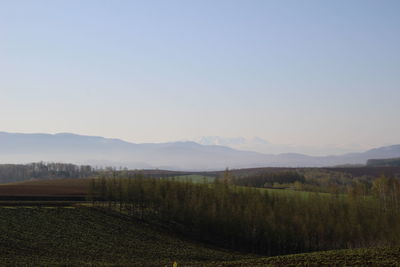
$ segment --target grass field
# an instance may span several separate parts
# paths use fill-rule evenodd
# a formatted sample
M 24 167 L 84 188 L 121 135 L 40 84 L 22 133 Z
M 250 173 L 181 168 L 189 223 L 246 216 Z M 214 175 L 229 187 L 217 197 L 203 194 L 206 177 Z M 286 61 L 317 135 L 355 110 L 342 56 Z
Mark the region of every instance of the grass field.
M 263 191 L 267 191 L 268 193 L 275 194 L 279 195 L 288 194 L 298 195 L 304 197 L 309 197 L 313 195 L 324 196 L 332 196 L 332 194 L 328 193 L 315 192 L 301 191 L 291 189 L 265 188 L 255 188 L 258 190 Z M 341 197 L 345 196 L 345 194 L 339 194 Z
M 177 181 L 189 181 L 193 183 L 210 183 L 214 182 L 215 178 L 216 177 L 209 176 L 197 175 L 194 174 L 190 175 L 185 175 L 170 177 L 167 179 L 173 179 Z

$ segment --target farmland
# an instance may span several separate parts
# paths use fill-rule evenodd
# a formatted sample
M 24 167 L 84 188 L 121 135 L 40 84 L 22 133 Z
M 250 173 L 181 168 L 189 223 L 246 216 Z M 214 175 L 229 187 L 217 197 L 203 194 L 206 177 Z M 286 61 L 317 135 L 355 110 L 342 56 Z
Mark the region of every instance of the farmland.
M 400 248 L 397 247 L 393 248 L 371 248 L 357 249 L 335 250 L 301 254 L 297 254 L 255 259 L 250 259 L 228 262 L 208 264 L 204 266 L 239 266 L 300 266 L 376 266 L 400 266 Z
M 196 264 L 214 261 L 230 261 L 250 257 L 245 255 L 208 247 L 202 244 L 183 239 L 176 235 L 168 232 L 116 214 L 111 214 L 96 210 L 80 207 L 58 208 L 14 207 L 12 208 L 0 208 L 0 261 L 4 265 L 30 265 L 35 266 L 42 265 L 72 265 L 76 266 L 89 265 L 93 266 L 110 265 L 137 266 L 163 266 L 176 261 L 182 264 Z
M 0 184 L 0 199 L 19 199 L 28 197 L 39 200 L 45 198 L 59 198 L 72 199 L 77 198 L 81 200 L 85 198 L 87 194 L 87 192 L 91 179 L 63 179 L 41 180 L 35 180 L 20 182 L 5 184 Z M 184 175 L 168 177 L 165 179 L 185 182 L 202 183 L 212 183 L 215 179 L 214 177 L 194 174 Z M 300 191 L 296 191 L 291 189 L 269 188 L 258 188 L 257 190 L 270 192 L 270 193 L 282 195 L 283 194 L 292 194 L 306 196 L 310 195 L 310 192 Z M 330 195 L 326 193 L 319 193 L 319 195 Z
M 73 196 L 80 197 L 84 197 L 86 196 L 89 183 L 90 179 L 55 179 L 51 180 L 37 180 L 20 182 L 0 185 L 0 197 L 13 196 L 29 196 L 42 197 L 46 196 L 73 197 Z
M 400 258 L 400 248 L 377 248 L 346 250 L 339 250 L 270 257 L 264 257 L 221 249 L 200 243 L 191 241 L 160 227 L 156 227 L 121 215 L 88 208 L 80 207 L 57 208 L 53 207 L 14 207 L 0 208 L 0 261 L 2 265 L 17 266 L 161 266 L 171 266 L 175 260 L 179 266 L 331 266 L 399 266 Z
M 379 197 L 356 195 L 348 198 L 326 193 L 317 193 L 275 188 L 254 188 L 247 186 L 228 185 L 221 179 L 211 184 L 215 177 L 196 174 L 191 174 L 165 179 L 157 179 L 141 176 L 133 176 L 128 179 L 117 173 L 109 173 L 110 177 L 95 179 L 58 179 L 29 181 L 0 185 L 0 262 L 9 266 L 155 266 L 171 266 L 175 260 L 181 266 L 376 266 L 395 266 L 400 260 L 398 244 L 399 228 L 395 222 L 398 217 L 397 211 L 388 216 L 387 209 L 397 206 L 397 202 L 380 202 Z M 372 246 L 385 246 L 381 248 L 337 249 Z M 380 179 L 385 183 L 391 180 Z

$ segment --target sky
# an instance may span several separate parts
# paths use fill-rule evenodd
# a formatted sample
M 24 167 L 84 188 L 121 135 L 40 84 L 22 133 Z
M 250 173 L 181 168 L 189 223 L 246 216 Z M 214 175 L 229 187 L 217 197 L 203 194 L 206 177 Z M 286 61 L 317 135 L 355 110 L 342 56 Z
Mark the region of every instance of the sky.
M 0 4 L 0 131 L 32 133 L 49 133 L 68 132 L 118 138 L 137 143 L 194 139 L 200 136 L 247 137 L 259 136 L 271 143 L 304 146 L 337 146 L 366 148 L 400 143 L 400 0 L 341 0 L 331 1 L 309 0 L 235 0 L 162 1 L 50 0 L 2 0 Z

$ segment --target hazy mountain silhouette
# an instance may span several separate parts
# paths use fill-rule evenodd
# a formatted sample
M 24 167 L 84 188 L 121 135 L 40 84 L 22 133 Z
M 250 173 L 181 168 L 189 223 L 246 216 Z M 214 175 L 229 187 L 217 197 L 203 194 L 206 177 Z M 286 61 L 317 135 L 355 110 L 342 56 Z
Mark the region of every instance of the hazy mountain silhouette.
M 203 136 L 191 140 L 200 144 L 207 145 L 218 145 L 230 147 L 234 149 L 241 150 L 252 151 L 266 154 L 297 153 L 316 156 L 335 155 L 339 155 L 347 153 L 360 152 L 367 150 L 361 146 L 356 144 L 340 145 L 331 144 L 329 145 L 318 145 L 316 146 L 280 144 L 276 144 L 269 142 L 269 141 L 259 137 L 248 138 L 242 137 L 232 137 L 210 136 Z
M 310 167 L 329 166 L 343 164 L 365 164 L 368 159 L 376 159 L 400 157 L 400 145 L 396 145 L 372 149 L 362 153 L 353 153 L 335 156 L 316 157 L 293 153 L 277 154 L 265 154 L 248 151 L 242 151 L 218 145 L 203 145 L 193 142 L 146 143 L 138 144 L 128 142 L 118 139 L 113 139 L 94 136 L 86 136 L 67 133 L 54 134 L 25 134 L 0 132 L 0 163 L 23 163 L 41 161 L 56 161 L 83 164 L 90 164 L 96 166 L 121 166 L 131 168 L 162 168 L 184 170 L 205 170 L 229 168 L 259 167 L 276 166 L 299 167 Z

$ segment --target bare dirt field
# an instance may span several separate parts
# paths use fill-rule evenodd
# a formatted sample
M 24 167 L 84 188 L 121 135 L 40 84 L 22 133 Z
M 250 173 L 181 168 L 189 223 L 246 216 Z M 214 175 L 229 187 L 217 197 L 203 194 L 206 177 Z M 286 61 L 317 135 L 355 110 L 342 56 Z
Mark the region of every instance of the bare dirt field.
M 0 200 L 23 200 L 27 201 L 38 200 L 83 200 L 85 199 L 90 181 L 90 179 L 55 179 L 53 180 L 44 180 L 28 181 L 16 183 L 0 185 Z

